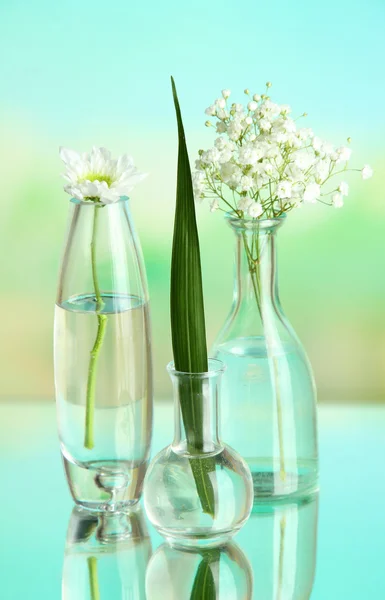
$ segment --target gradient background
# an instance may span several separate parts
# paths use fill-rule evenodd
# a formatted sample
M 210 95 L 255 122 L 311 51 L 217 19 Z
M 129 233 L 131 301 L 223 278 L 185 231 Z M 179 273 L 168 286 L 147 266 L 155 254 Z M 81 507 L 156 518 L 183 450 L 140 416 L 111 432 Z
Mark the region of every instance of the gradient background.
M 308 352 L 315 371 L 320 401 L 384 401 L 385 377 L 385 262 L 384 133 L 384 49 L 385 3 L 381 0 L 325 0 L 321 3 L 278 0 L 266 2 L 226 1 L 152 2 L 69 0 L 0 0 L 0 168 L 1 172 L 0 265 L 0 396 L 6 400 L 53 400 L 52 326 L 58 267 L 65 233 L 68 198 L 62 190 L 59 144 L 86 151 L 94 144 L 109 147 L 115 155 L 127 151 L 150 177 L 132 193 L 132 209 L 145 256 L 152 304 L 156 397 L 165 397 L 170 392 L 165 367 L 171 356 L 168 310 L 169 275 L 175 192 L 177 139 L 169 76 L 174 74 L 182 106 L 191 160 L 199 148 L 212 144 L 214 132 L 204 128 L 204 110 L 226 86 L 242 101 L 244 87 L 261 93 L 267 80 L 274 82 L 271 94 L 275 101 L 291 104 L 295 113 L 309 112 L 307 123 L 321 136 L 339 145 L 352 136 L 352 167 L 370 163 L 376 171 L 373 179 L 363 183 L 357 173 L 350 178 L 351 192 L 343 211 L 314 206 L 291 215 L 280 237 L 279 273 L 282 303 Z M 198 207 L 209 341 L 210 345 L 230 308 L 232 279 L 232 235 L 219 214 L 211 215 L 206 206 Z

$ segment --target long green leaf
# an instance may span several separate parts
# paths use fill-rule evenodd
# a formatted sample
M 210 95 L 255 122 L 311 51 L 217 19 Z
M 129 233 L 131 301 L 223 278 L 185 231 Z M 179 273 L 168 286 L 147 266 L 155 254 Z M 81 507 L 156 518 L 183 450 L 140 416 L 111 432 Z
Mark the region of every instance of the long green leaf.
M 171 316 L 172 338 L 175 367 L 178 371 L 194 373 L 206 372 L 208 368 L 205 322 L 199 242 L 196 220 L 194 199 L 191 173 L 182 118 L 174 80 L 171 77 L 174 102 L 177 117 L 179 140 L 176 206 L 172 255 L 171 278 Z
M 177 119 L 179 143 L 176 203 L 171 271 L 171 327 L 175 370 L 190 373 L 198 373 L 207 372 L 208 367 L 203 292 L 199 242 L 196 220 L 194 199 L 191 173 L 182 118 L 174 80 L 171 78 L 173 95 Z M 204 440 L 203 432 L 204 410 L 201 380 L 192 378 L 187 382 L 181 383 L 179 394 L 183 421 L 187 439 L 188 450 L 193 454 L 199 454 L 203 450 Z M 197 457 L 190 459 L 190 463 L 203 511 L 213 516 L 215 500 L 214 491 L 210 475 L 215 469 L 214 459 L 201 459 Z

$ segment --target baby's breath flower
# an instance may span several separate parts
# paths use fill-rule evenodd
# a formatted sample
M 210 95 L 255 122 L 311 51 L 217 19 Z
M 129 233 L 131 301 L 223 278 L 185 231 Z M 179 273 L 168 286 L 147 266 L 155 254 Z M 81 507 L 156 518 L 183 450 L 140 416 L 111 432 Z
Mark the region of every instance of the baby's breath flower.
M 345 147 L 339 147 L 341 148 L 337 148 L 336 152 L 338 156 L 337 161 L 337 163 L 341 162 L 345 162 L 349 160 L 353 151 L 349 148 Z
M 257 218 L 262 215 L 263 211 L 263 208 L 260 202 L 253 202 L 249 205 L 248 210 L 248 215 L 253 218 Z
M 208 107 L 208 108 L 205 109 L 205 114 L 209 116 L 215 116 L 217 111 L 217 108 L 215 104 L 213 104 Z
M 350 147 L 340 146 L 336 150 L 332 144 L 315 135 L 311 128 L 297 128 L 296 121 L 290 117 L 291 109 L 289 105 L 276 103 L 266 94 L 255 94 L 244 104 L 233 102 L 228 109 L 225 101 L 230 95 L 230 90 L 224 89 L 221 95 L 205 112 L 215 118 L 215 128 L 220 137 L 216 138 L 213 147 L 199 153 L 200 158 L 196 163 L 196 174 L 193 179 L 194 193 L 197 199 L 210 197 L 210 210 L 214 211 L 221 207 L 221 198 L 225 199 L 224 211 L 230 205 L 234 214 L 238 215 L 239 211 L 252 218 L 270 218 L 307 203 L 313 204 L 321 200 L 321 187 L 323 196 L 331 193 L 331 201 L 325 203 L 340 208 L 343 204 L 343 199 L 348 193 L 348 185 L 345 181 L 337 186 L 327 183 L 338 170 L 337 164 L 344 163 L 342 170 L 346 172 L 351 153 Z M 361 169 L 362 178 L 367 179 L 374 173 L 368 164 Z M 245 94 L 250 97 L 250 90 L 244 89 Z M 267 82 L 266 89 L 270 89 L 271 83 Z M 206 121 L 207 126 L 212 126 L 212 122 Z M 218 197 L 213 199 L 213 191 Z
M 332 203 L 335 208 L 339 208 L 343 207 L 344 203 L 343 197 L 342 194 L 338 193 L 335 193 L 332 197 Z
M 361 171 L 361 175 L 364 180 L 371 178 L 373 174 L 373 169 L 368 165 L 364 165 L 363 169 Z
M 315 183 L 309 183 L 306 187 L 304 193 L 304 197 L 303 195 L 304 202 L 312 203 L 316 203 L 317 199 L 320 195 L 321 193 L 321 189 L 319 184 Z

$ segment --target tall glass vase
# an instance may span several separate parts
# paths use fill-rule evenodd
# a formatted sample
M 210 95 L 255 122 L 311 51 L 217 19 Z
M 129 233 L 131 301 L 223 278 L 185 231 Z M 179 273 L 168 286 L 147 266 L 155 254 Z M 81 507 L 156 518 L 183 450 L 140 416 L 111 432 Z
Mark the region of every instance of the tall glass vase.
M 168 367 L 174 386 L 175 432 L 174 441 L 153 459 L 146 475 L 144 491 L 144 502 L 148 518 L 156 529 L 172 544 L 182 546 L 213 547 L 225 543 L 244 525 L 251 511 L 253 497 L 250 470 L 236 451 L 223 443 L 219 431 L 220 382 L 224 365 L 218 360 L 209 360 L 209 371 L 205 373 L 187 373 L 176 371 L 172 362 Z M 188 422 L 194 421 L 194 428 L 187 427 L 187 413 L 192 417 Z
M 223 436 L 230 445 L 234 445 L 249 465 L 253 479 L 255 497 L 262 500 L 303 494 L 317 488 L 318 464 L 315 384 L 310 365 L 303 347 L 284 313 L 279 299 L 276 266 L 276 239 L 278 231 L 285 221 L 285 217 L 259 221 L 254 219 L 244 220 L 227 216 L 227 221 L 234 233 L 235 241 L 235 276 L 233 302 L 229 315 L 213 346 L 211 355 L 223 361 L 227 367 L 223 380 L 222 407 L 222 425 Z
M 60 274 L 55 313 L 54 346 L 55 379 L 58 426 L 62 455 L 70 490 L 75 501 L 91 510 L 114 510 L 124 508 L 137 502 L 140 496 L 149 456 L 152 427 L 152 375 L 148 291 L 141 250 L 130 215 L 128 199 L 123 198 L 116 203 L 104 205 L 72 199 L 70 206 L 70 224 Z

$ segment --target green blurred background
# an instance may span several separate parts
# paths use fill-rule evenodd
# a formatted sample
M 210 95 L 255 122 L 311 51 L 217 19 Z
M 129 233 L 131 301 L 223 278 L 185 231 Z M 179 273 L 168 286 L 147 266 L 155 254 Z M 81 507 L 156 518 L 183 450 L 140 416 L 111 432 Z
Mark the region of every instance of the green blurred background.
M 62 189 L 59 144 L 87 151 L 93 144 L 106 146 L 116 154 L 127 151 L 150 176 L 132 194 L 132 209 L 144 251 L 151 294 L 156 387 L 157 398 L 170 394 L 165 367 L 171 356 L 168 303 L 170 259 L 175 195 L 177 139 L 169 76 L 175 75 L 182 107 L 191 159 L 213 140 L 213 132 L 204 128 L 204 110 L 226 86 L 243 102 L 243 88 L 261 93 L 267 80 L 273 81 L 272 98 L 278 102 L 291 104 L 295 113 L 309 112 L 307 125 L 338 146 L 352 136 L 352 166 L 372 165 L 376 172 L 372 180 L 362 182 L 358 173 L 350 178 L 351 193 L 343 210 L 314 206 L 291 215 L 280 235 L 279 273 L 282 304 L 311 357 L 321 401 L 380 401 L 385 399 L 385 262 L 384 133 L 384 45 L 385 5 L 383 0 L 326 0 L 321 4 L 301 1 L 239 2 L 196 0 L 185 4 L 172 0 L 145 3 L 60 0 L 0 0 L 0 168 L 1 172 L 0 277 L 1 344 L 0 349 L 0 395 L 4 400 L 53 399 L 52 326 L 58 267 L 65 234 L 68 198 Z M 229 309 L 232 295 L 232 235 L 219 214 L 211 215 L 205 205 L 198 207 L 209 343 L 213 341 Z

